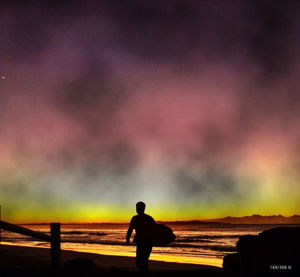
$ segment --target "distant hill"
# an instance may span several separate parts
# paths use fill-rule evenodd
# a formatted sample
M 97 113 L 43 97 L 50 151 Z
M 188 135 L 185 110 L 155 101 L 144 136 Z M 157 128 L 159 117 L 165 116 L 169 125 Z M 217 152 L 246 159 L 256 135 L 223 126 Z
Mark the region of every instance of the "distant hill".
M 294 215 L 290 217 L 285 217 L 281 215 L 277 215 L 265 216 L 259 215 L 253 214 L 255 215 L 240 217 L 230 217 L 230 216 L 223 218 L 214 219 L 208 220 L 204 220 L 207 222 L 216 222 L 234 224 L 300 224 L 300 215 Z
M 193 220 L 191 221 L 157 221 L 157 223 L 165 224 L 176 225 L 206 225 L 210 227 L 213 225 L 220 226 L 228 225 L 230 223 L 222 222 L 218 222 L 214 220 L 201 220 L 203 221 L 197 220 Z

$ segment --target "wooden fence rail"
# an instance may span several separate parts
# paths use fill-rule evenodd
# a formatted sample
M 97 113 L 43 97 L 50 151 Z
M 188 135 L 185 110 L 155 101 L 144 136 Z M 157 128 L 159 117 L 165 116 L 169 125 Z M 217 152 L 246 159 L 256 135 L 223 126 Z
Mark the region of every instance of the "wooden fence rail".
M 61 243 L 60 234 L 60 223 L 51 223 L 50 226 L 50 235 L 48 235 L 44 233 L 32 230 L 13 224 L 3 221 L 0 220 L 0 229 L 3 229 L 12 232 L 35 238 L 43 241 L 50 242 L 51 248 L 51 261 L 52 269 L 55 275 L 58 275 L 60 267 L 60 260 L 61 253 L 60 241 Z
M 20 226 L 3 221 L 0 221 L 0 228 L 2 228 L 2 229 L 16 233 L 22 234 L 23 235 L 28 236 L 44 241 L 50 242 L 51 240 L 51 236 L 43 233 L 41 232 L 34 231 Z

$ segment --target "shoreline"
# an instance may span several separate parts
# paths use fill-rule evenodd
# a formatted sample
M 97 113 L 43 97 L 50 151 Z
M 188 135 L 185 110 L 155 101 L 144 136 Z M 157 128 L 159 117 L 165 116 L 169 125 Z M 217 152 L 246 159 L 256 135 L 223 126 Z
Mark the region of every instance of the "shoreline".
M 38 272 L 50 267 L 50 248 L 20 246 L 0 244 L 0 266 L 10 266 L 25 267 Z M 135 258 L 133 257 L 109 255 L 81 252 L 70 250 L 61 250 L 61 256 L 62 266 L 65 261 L 76 259 L 92 259 L 96 265 L 97 268 L 104 270 L 114 269 L 125 270 L 135 270 Z M 194 271 L 209 270 L 218 271 L 222 269 L 216 266 L 191 264 L 174 262 L 168 262 L 149 260 L 149 266 L 151 271 L 177 270 L 190 270 Z
M 214 259 L 206 257 L 184 256 L 173 255 L 169 255 L 166 253 L 158 253 L 152 252 L 150 257 L 149 262 L 159 262 L 172 263 L 184 265 L 184 264 L 188 265 L 203 266 L 210 266 L 220 268 L 222 268 L 222 263 L 223 259 Z M 129 252 L 113 251 L 105 249 L 100 250 L 98 249 L 93 249 L 81 247 L 74 247 L 62 246 L 62 251 L 73 251 L 78 253 L 87 254 L 93 254 L 105 256 L 122 257 L 128 258 L 135 259 L 135 252 Z M 50 249 L 50 245 L 48 246 L 41 245 L 41 246 L 36 245 L 18 244 L 10 242 L 2 242 L 2 245 L 21 247 L 26 247 L 42 249 Z M 135 250 L 135 245 L 131 245 Z

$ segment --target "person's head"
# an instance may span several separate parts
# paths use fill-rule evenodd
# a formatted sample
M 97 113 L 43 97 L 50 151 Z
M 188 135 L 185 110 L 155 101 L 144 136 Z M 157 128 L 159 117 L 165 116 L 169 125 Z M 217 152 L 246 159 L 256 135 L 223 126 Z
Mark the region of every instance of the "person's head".
M 143 214 L 145 210 L 146 205 L 145 204 L 144 202 L 139 201 L 136 205 L 136 210 L 137 214 Z

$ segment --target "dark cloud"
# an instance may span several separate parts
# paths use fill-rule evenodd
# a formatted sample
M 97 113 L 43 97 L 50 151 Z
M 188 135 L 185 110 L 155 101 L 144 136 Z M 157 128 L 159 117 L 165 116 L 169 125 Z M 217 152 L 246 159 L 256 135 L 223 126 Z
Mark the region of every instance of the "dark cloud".
M 285 2 L 287 1 L 253 1 L 249 6 L 249 13 L 251 20 L 248 36 L 250 48 L 257 63 L 263 66 L 265 71 L 264 74 L 275 76 L 273 74 L 286 74 L 289 70 L 292 63 L 297 54 L 292 35 L 296 30 L 293 24 L 293 20 L 299 10 L 299 3 L 296 1 Z
M 295 30 L 293 19 L 297 14 L 299 7 L 298 1 L 245 1 L 241 2 L 231 1 L 225 3 L 218 1 L 159 1 L 130 1 L 130 3 L 121 1 L 76 1 L 71 4 L 66 2 L 62 3 L 30 5 L 7 5 L 4 9 L 7 16 L 2 20 L 6 25 L 6 51 L 11 51 L 12 55 L 19 55 L 23 57 L 25 53 L 31 57 L 43 51 L 52 41 L 54 32 L 65 26 L 75 26 L 84 20 L 87 22 L 85 31 L 77 34 L 83 38 L 92 35 L 95 39 L 95 47 L 104 40 L 100 38 L 102 26 L 108 24 L 112 27 L 106 35 L 112 43 L 133 53 L 157 62 L 167 61 L 190 62 L 201 53 L 211 59 L 227 60 L 236 56 L 249 57 L 272 71 L 283 71 L 292 60 L 292 56 L 296 54 L 291 35 Z
M 120 107 L 126 98 L 126 91 L 117 78 L 112 76 L 112 75 L 103 62 L 91 61 L 88 65 L 88 70 L 81 75 L 75 77 L 71 80 L 62 84 L 58 89 L 58 93 L 52 98 L 54 108 L 58 106 L 61 111 L 81 124 L 90 135 L 99 136 L 110 136 L 119 126 L 118 120 L 115 115 L 119 111 Z
M 242 180 L 232 175 L 228 172 L 222 172 L 220 169 L 211 167 L 212 168 L 206 168 L 203 164 L 198 167 L 198 171 L 194 169 L 193 172 L 188 168 L 179 169 L 177 173 L 176 172 L 175 182 L 177 186 L 174 189 L 173 193 L 178 194 L 183 198 L 187 199 L 191 202 L 197 203 L 198 201 L 207 205 L 215 204 L 216 202 L 232 200 L 233 199 L 237 199 L 241 202 L 241 197 L 245 197 L 246 189 L 237 189 L 242 186 L 248 187 L 246 186 L 249 184 L 245 183 L 241 184 Z M 247 180 L 245 178 L 244 182 Z
M 240 148 L 245 143 L 242 138 L 244 134 L 234 134 L 230 137 L 222 136 L 222 131 L 216 128 L 209 129 L 205 128 L 205 135 L 199 136 L 199 148 L 190 148 L 186 154 L 185 163 L 178 166 L 174 172 L 174 184 L 173 193 L 176 195 L 195 203 L 199 201 L 203 204 L 208 205 L 222 201 L 227 201 L 233 199 L 241 201 L 247 197 L 247 190 L 251 195 L 257 186 L 257 180 L 250 175 L 246 176 L 239 175 L 234 168 L 237 166 L 236 161 L 232 157 L 237 155 Z

